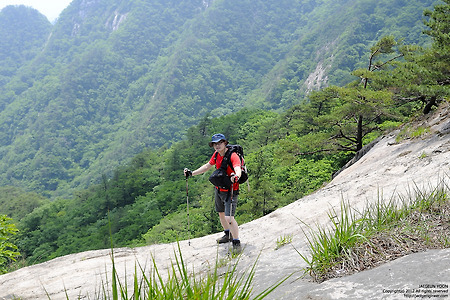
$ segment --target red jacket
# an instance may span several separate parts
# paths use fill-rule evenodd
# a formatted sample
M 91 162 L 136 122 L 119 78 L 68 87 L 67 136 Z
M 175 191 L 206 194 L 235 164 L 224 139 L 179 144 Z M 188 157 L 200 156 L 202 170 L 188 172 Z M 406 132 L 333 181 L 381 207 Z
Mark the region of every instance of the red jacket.
M 229 176 L 233 173 L 235 173 L 234 168 L 238 166 L 242 168 L 241 163 L 239 156 L 235 153 L 232 153 L 230 159 L 233 166 L 233 168 L 231 168 L 229 164 L 227 167 L 227 175 Z M 223 158 L 217 151 L 215 151 L 211 158 L 209 162 L 210 165 L 215 165 L 218 170 L 221 166 Z M 233 190 L 235 191 L 239 190 L 239 184 L 237 183 L 233 183 Z M 225 189 L 220 188 L 220 191 L 227 191 L 229 190 Z

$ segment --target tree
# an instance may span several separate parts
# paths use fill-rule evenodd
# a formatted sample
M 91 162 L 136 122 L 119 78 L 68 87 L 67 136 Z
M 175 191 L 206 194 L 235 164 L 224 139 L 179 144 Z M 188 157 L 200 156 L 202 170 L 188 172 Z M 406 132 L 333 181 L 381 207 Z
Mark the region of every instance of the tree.
M 49 201 L 48 199 L 34 192 L 27 192 L 17 187 L 8 186 L 0 187 L 0 212 L 7 215 L 12 218 L 16 221 L 20 222 L 20 220 L 30 213 L 36 208 L 43 205 Z
M 272 163 L 273 159 L 273 151 L 267 147 L 261 147 L 260 149 L 247 157 L 247 164 L 252 166 L 251 173 L 251 177 L 248 182 L 251 183 L 252 188 L 248 194 L 248 199 L 247 204 L 242 206 L 242 211 L 249 215 L 252 219 L 266 215 L 275 209 L 277 193 L 271 176 L 273 169 Z M 240 189 L 245 190 L 244 184 Z
M 377 84 L 393 91 L 395 100 L 397 105 L 410 105 L 418 102 L 423 104 L 423 113 L 426 114 L 430 112 L 433 106 L 437 106 L 444 99 L 450 95 L 450 9 L 449 0 L 445 0 L 445 4 L 440 4 L 435 6 L 433 11 L 429 10 L 424 10 L 424 15 L 430 18 L 423 23 L 430 28 L 423 32 L 432 38 L 432 45 L 428 48 L 408 45 L 400 49 L 405 61 L 390 62 L 391 68 L 385 69 L 381 76 L 375 79 Z
M 430 71 L 430 74 L 435 81 L 436 88 L 438 93 L 441 92 L 447 96 L 449 95 L 450 75 L 450 0 L 444 0 L 445 4 L 440 4 L 435 6 L 434 11 L 425 10 L 424 15 L 431 18 L 425 23 L 430 29 L 424 31 L 424 33 L 432 37 L 433 43 L 430 49 L 425 54 L 424 66 Z M 443 87 L 441 89 L 437 87 Z
M 445 4 L 440 4 L 435 6 L 433 11 L 425 10 L 424 15 L 430 18 L 425 24 L 430 28 L 423 32 L 430 36 L 433 41 L 431 48 L 427 49 L 423 55 L 417 59 L 419 66 L 426 70 L 429 78 L 422 83 L 419 90 L 421 92 L 420 99 L 426 103 L 424 110 L 425 114 L 429 112 L 433 106 L 437 106 L 442 99 L 450 95 L 450 7 L 450 0 L 444 0 Z M 416 72 L 416 76 L 420 76 L 421 72 L 421 68 L 417 68 L 419 72 Z
M 17 250 L 17 246 L 9 241 L 11 237 L 17 233 L 17 227 L 12 223 L 12 219 L 4 215 L 0 215 L 0 274 L 6 273 L 6 267 L 9 262 L 14 261 L 21 254 Z
M 362 149 L 366 136 L 379 129 L 379 125 L 385 117 L 391 117 L 394 115 L 392 111 L 393 102 L 391 92 L 373 83 L 373 79 L 378 77 L 378 71 L 382 70 L 387 67 L 389 63 L 403 56 L 400 50 L 401 42 L 395 40 L 394 36 L 385 36 L 370 49 L 369 61 L 367 69 L 359 69 L 352 72 L 352 75 L 357 76 L 361 79 L 352 83 L 344 87 L 331 86 L 321 91 L 315 92 L 310 95 L 309 111 L 317 132 L 328 132 L 331 148 L 324 150 L 333 151 L 347 151 L 356 152 Z

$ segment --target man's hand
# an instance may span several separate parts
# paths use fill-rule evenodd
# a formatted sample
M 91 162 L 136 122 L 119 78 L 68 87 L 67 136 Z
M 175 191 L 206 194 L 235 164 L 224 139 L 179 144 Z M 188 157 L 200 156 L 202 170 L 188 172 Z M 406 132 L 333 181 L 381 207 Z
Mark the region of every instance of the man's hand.
M 187 168 L 184 169 L 184 174 L 187 179 L 189 176 L 193 176 L 192 171 Z
M 233 173 L 230 178 L 232 183 L 237 183 L 239 180 L 239 176 L 237 176 L 237 175 Z

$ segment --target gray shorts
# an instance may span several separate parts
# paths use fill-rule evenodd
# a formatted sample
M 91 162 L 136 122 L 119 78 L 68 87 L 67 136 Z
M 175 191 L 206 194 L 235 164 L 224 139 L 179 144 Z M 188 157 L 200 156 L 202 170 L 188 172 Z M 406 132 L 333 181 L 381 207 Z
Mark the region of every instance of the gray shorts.
M 215 189 L 215 206 L 216 212 L 225 212 L 225 216 L 230 216 L 230 201 L 231 193 L 229 192 L 224 192 L 220 191 L 217 189 Z M 233 199 L 231 205 L 231 212 L 232 210 L 231 216 L 234 216 L 236 211 L 238 196 L 238 191 L 233 192 Z

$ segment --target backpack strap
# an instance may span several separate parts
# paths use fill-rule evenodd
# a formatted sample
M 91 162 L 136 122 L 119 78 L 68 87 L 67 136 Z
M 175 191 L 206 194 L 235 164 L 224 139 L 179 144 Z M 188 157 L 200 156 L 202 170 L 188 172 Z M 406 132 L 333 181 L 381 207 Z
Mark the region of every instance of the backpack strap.
M 227 146 L 228 150 L 225 154 L 222 161 L 221 166 L 220 168 L 226 172 L 226 166 L 228 165 L 230 166 L 232 170 L 234 170 L 233 167 L 231 160 L 231 156 L 233 152 L 236 152 L 237 155 L 237 153 L 236 151 L 232 151 L 231 147 Z M 216 151 L 214 158 L 216 162 L 217 160 L 218 152 Z M 242 159 L 238 153 L 239 160 L 240 158 L 241 168 L 243 163 Z M 224 163 L 225 161 L 225 165 Z
M 231 152 L 229 147 L 228 150 L 225 154 L 222 160 L 221 166 L 220 168 L 224 170 L 226 173 L 226 167 L 228 163 L 233 170 L 233 167 L 231 161 Z M 216 151 L 214 155 L 214 159 L 217 164 L 217 157 L 219 153 Z M 225 161 L 225 165 L 224 163 Z
M 218 153 L 216 150 L 214 157 L 214 160 L 216 164 L 217 160 Z
M 232 154 L 235 153 L 237 154 L 240 160 L 241 168 L 243 167 L 243 160 L 241 156 L 239 155 L 238 151 L 232 149 L 231 147 L 227 146 L 228 150 L 225 154 L 224 158 L 222 159 L 225 160 L 226 158 L 227 163 L 231 168 L 234 172 L 234 168 L 232 164 L 231 157 Z M 222 163 L 221 168 L 224 165 L 222 160 Z
M 221 165 L 221 169 L 223 169 L 226 173 L 227 165 L 230 165 L 232 169 L 233 169 L 231 165 L 231 153 L 230 148 L 227 147 L 228 149 L 225 154 L 222 161 Z

